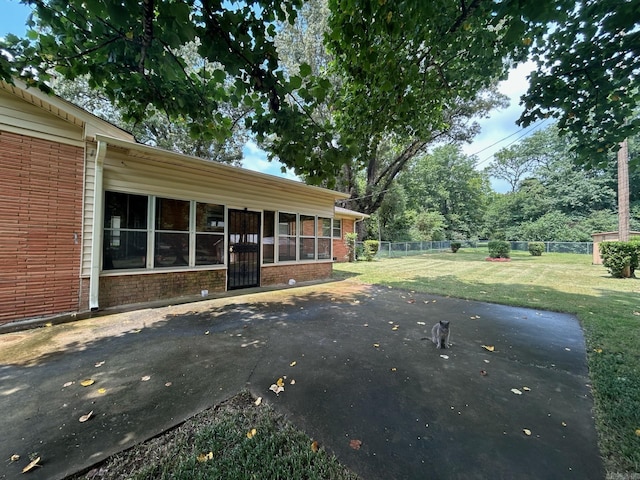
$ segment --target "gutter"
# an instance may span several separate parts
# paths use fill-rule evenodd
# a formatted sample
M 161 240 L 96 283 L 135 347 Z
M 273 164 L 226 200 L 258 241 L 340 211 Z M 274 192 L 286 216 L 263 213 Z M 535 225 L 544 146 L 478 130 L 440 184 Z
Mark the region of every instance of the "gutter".
M 89 310 L 94 311 L 99 310 L 99 289 L 101 256 L 103 239 L 104 205 L 103 179 L 104 159 L 106 155 L 107 145 L 105 141 L 98 141 L 95 160 L 94 191 L 93 221 L 92 226 L 90 279 L 89 292 Z

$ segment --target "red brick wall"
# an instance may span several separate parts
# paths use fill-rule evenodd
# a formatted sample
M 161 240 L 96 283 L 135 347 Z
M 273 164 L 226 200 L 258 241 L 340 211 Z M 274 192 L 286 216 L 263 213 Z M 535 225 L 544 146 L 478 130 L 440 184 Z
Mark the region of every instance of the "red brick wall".
M 346 233 L 354 233 L 354 220 L 342 219 L 342 238 L 338 239 L 339 238 L 333 238 L 333 256 L 337 262 L 344 262 L 348 261 L 348 250 L 346 244 Z
M 13 320 L 77 311 L 79 299 L 83 181 L 83 148 L 76 147 L 6 132 L 0 132 L 0 324 Z
M 326 263 L 292 264 L 284 265 L 263 266 L 261 270 L 261 286 L 287 284 L 291 278 L 297 282 L 331 278 L 332 269 L 332 263 L 328 262 Z
M 216 292 L 224 292 L 226 288 L 226 270 L 206 270 L 204 271 L 173 272 L 133 275 L 105 276 L 100 278 L 99 299 L 99 304 L 101 308 L 160 300 L 172 299 L 184 296 L 200 295 L 202 290 L 207 290 L 211 293 Z

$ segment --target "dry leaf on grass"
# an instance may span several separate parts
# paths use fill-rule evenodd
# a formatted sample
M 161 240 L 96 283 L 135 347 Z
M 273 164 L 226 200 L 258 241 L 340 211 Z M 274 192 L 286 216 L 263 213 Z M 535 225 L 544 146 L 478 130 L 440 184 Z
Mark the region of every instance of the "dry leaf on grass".
M 640 429 L 636 429 L 635 431 L 635 435 L 640 437 Z
M 262 402 L 262 397 L 258 397 L 255 401 L 254 403 L 256 406 L 260 406 Z
M 41 457 L 39 456 L 36 458 L 27 465 L 27 466 L 23 468 L 22 473 L 26 473 L 30 471 L 36 467 L 40 467 L 40 465 L 38 465 L 41 459 Z
M 353 450 L 358 450 L 361 448 L 362 442 L 361 440 L 357 439 L 351 439 L 349 443 L 350 448 L 355 449 Z
M 206 453 L 202 453 L 197 456 L 197 461 L 201 463 L 205 462 L 212 459 L 213 458 L 213 454 L 211 450 L 210 452 Z
M 257 433 L 257 430 L 254 428 L 253 428 L 249 431 L 248 431 L 246 435 L 248 439 L 252 439 Z
M 317 453 L 319 449 L 319 445 L 317 441 L 313 441 L 311 445 L 311 448 L 312 452 Z

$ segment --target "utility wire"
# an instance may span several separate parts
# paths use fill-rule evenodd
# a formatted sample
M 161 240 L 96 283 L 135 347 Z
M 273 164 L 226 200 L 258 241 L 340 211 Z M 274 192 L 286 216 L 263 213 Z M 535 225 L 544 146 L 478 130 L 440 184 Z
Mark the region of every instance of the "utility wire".
M 472 155 L 476 155 L 506 140 L 519 133 L 520 135 L 502 148 L 506 148 L 515 143 L 527 135 L 533 132 L 533 130 L 538 129 L 546 123 L 549 119 L 548 117 L 541 122 L 537 124 L 531 126 L 526 129 L 517 131 L 509 135 L 487 147 L 486 147 Z M 486 162 L 494 157 L 494 154 L 491 154 L 476 163 L 476 167 L 480 166 L 482 163 Z

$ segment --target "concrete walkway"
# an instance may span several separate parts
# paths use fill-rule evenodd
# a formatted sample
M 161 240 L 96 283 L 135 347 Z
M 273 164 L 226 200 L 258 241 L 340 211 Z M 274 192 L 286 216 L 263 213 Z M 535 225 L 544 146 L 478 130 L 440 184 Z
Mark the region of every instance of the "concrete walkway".
M 157 434 L 246 388 L 268 401 L 364 479 L 568 479 L 603 479 L 604 471 L 597 448 L 583 334 L 574 316 L 446 298 L 344 281 L 116 314 L 43 328 L 0 335 L 0 409 L 3 413 L 0 448 L 0 479 L 27 478 L 20 473 L 32 453 L 41 456 L 41 466 L 27 476 L 34 479 L 59 479 L 84 469 L 114 453 Z M 439 350 L 427 339 L 432 325 L 440 319 L 451 321 L 451 349 Z M 286 390 L 277 396 L 268 388 L 280 376 L 287 376 Z M 363 442 L 360 451 L 349 447 L 352 438 Z M 77 419 L 93 410 L 93 418 L 82 424 Z M 89 387 L 80 386 L 83 379 L 95 380 Z M 21 455 L 17 462 L 8 461 L 13 454 Z

